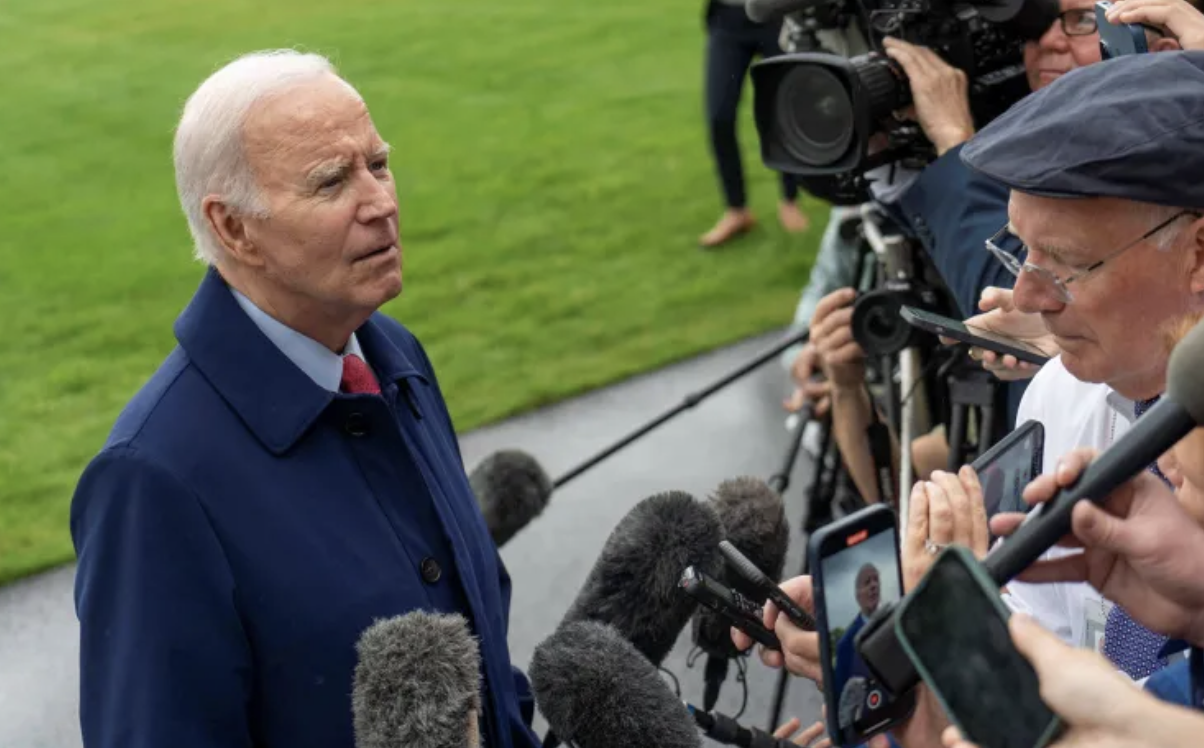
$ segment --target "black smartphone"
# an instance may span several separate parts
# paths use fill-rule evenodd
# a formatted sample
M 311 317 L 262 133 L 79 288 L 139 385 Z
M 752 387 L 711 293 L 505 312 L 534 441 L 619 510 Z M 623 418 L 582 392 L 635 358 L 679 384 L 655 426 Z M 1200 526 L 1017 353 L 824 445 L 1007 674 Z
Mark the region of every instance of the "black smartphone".
M 1105 60 L 1117 57 L 1148 52 L 1144 27 L 1136 24 L 1111 24 L 1106 17 L 1107 10 L 1112 7 L 1112 3 L 1105 0 L 1098 0 L 1094 7 L 1100 43 L 1101 58 Z
M 728 621 L 728 623 L 742 631 L 755 641 L 768 648 L 780 651 L 781 645 L 775 633 L 764 626 L 762 608 L 735 590 L 722 584 L 694 566 L 689 566 L 683 572 L 679 580 L 679 586 L 690 596 Z
M 897 638 L 921 677 L 966 739 L 983 748 L 1043 748 L 1056 737 L 1063 723 L 1040 699 L 1038 678 L 1032 666 L 1014 646 L 1006 623 L 1011 613 L 1000 598 L 998 589 L 968 548 L 952 546 L 942 551 L 925 577 L 898 607 L 894 621 Z
M 829 735 L 836 746 L 855 746 L 905 720 L 914 708 L 914 693 L 895 695 L 876 679 L 856 649 L 855 637 L 881 605 L 901 599 L 902 583 L 897 523 L 893 511 L 883 504 L 874 504 L 816 531 L 809 541 L 809 566 L 812 576 Z
M 1027 512 L 1027 507 L 1021 498 L 1024 488 L 1043 470 L 1044 427 L 1039 421 L 1029 420 L 1019 426 L 976 459 L 971 465 L 977 474 L 983 490 L 983 496 L 986 513 L 989 518 L 1000 512 Z
M 901 316 L 911 325 L 919 329 L 963 342 L 1004 355 L 1013 355 L 1019 360 L 1039 365 L 1046 363 L 1050 359 L 1047 355 L 1031 344 L 923 310 L 904 305 L 900 310 Z

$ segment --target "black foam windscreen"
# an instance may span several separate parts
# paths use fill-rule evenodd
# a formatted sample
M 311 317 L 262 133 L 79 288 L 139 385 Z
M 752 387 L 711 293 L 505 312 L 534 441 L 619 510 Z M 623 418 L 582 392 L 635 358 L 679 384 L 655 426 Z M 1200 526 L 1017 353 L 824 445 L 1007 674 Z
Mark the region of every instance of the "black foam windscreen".
M 680 589 L 679 580 L 685 567 L 694 566 L 711 575 L 718 574 L 723 562 L 716 547 L 722 538 L 722 525 L 713 507 L 684 492 L 672 491 L 652 496 L 640 502 L 620 521 L 610 535 L 576 599 L 564 617 L 564 623 L 589 620 L 610 624 L 653 663 L 658 665 L 672 648 L 697 606 L 696 601 Z
M 529 673 L 537 705 L 558 739 L 581 748 L 630 748 L 637 746 L 664 748 L 699 748 L 701 741 L 692 718 L 683 704 L 668 687 L 655 668 L 628 640 L 612 627 L 593 621 L 576 621 L 563 625 L 536 648 Z
M 476 467 L 469 476 L 470 484 L 495 544 L 501 547 L 543 511 L 549 502 L 553 489 L 552 481 L 535 458 L 520 450 L 503 450 L 491 454 Z

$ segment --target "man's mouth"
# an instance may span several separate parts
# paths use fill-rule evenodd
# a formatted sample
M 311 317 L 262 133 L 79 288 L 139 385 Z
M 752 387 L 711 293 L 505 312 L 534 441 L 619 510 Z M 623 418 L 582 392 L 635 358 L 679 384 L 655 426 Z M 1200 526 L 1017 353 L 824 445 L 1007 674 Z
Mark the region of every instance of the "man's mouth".
M 388 253 L 396 248 L 396 243 L 391 243 L 379 247 L 357 258 L 358 261 L 370 260 Z

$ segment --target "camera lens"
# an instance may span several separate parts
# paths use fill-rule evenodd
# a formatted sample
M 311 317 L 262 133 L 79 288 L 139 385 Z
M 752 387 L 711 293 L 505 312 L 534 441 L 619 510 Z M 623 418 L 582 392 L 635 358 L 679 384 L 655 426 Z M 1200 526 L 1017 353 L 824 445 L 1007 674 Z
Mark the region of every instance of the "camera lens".
M 784 76 L 778 89 L 774 109 L 783 145 L 793 157 L 808 165 L 823 166 L 834 163 L 846 153 L 855 133 L 853 104 L 849 93 L 838 77 L 831 71 L 819 65 L 800 65 L 793 68 Z

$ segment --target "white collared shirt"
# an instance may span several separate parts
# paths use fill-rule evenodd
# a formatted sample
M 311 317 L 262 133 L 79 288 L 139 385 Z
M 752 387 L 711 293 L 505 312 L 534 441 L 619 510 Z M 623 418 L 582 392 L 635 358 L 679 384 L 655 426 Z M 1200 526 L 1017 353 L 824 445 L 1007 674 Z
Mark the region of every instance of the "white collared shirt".
M 1134 403 L 1106 385 L 1081 382 L 1068 372 L 1058 356 L 1045 364 L 1027 388 L 1018 410 L 1017 424 L 1035 419 L 1044 425 L 1043 473 L 1053 473 L 1061 457 L 1078 447 L 1091 447 L 1103 451 L 1129 429 L 1135 420 Z M 1013 610 L 1027 613 L 1069 645 L 1101 650 L 1105 623 L 1112 604 L 1087 583 L 1062 583 L 1040 584 L 1009 582 L 1003 600 Z M 1055 547 L 1044 558 L 1079 552 Z
M 339 392 L 343 371 L 343 358 L 315 340 L 291 328 L 272 317 L 257 306 L 247 297 L 231 287 L 230 290 L 241 307 L 260 330 L 291 361 L 317 384 L 324 389 L 333 392 Z M 367 361 L 353 332 L 342 355 L 354 354 Z

